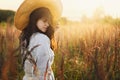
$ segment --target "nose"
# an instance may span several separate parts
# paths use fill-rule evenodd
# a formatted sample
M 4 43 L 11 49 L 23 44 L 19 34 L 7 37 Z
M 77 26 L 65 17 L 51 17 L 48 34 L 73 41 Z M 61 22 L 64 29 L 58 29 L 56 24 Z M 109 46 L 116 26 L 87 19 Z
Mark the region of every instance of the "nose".
M 45 24 L 47 28 L 49 25 L 49 23 L 47 22 Z

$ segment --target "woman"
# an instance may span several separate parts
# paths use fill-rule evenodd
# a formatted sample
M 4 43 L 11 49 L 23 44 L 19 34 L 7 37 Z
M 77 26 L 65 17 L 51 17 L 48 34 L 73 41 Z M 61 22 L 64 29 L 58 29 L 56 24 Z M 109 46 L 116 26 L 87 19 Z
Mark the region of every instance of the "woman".
M 22 31 L 20 37 L 20 43 L 21 45 L 24 41 L 25 43 L 26 44 L 22 45 L 21 53 L 22 51 L 24 56 L 25 53 L 24 63 L 24 68 L 25 74 L 23 78 L 23 80 L 55 80 L 54 77 L 53 72 L 51 66 L 53 62 L 54 56 L 53 50 L 51 49 L 52 43 L 51 45 L 51 41 L 53 37 L 54 32 L 53 23 L 60 17 L 61 11 L 61 2 L 58 0 L 25 0 L 16 13 L 15 18 L 15 24 L 16 28 L 17 28 Z M 26 49 L 28 50 L 25 50 Z M 27 54 L 29 55 L 26 55 Z

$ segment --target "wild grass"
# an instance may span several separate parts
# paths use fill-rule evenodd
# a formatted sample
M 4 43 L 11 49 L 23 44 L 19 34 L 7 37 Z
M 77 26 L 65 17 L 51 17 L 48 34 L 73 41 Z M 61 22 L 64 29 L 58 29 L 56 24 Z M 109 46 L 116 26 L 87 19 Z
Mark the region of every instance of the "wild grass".
M 119 65 L 120 61 L 120 26 L 116 25 L 107 24 L 99 23 L 91 23 L 89 24 L 85 24 L 69 25 L 69 24 L 62 27 L 56 32 L 56 38 L 58 45 L 58 49 L 55 55 L 56 55 L 55 62 L 58 66 L 60 69 L 56 68 L 58 70 L 57 77 L 58 80 L 62 80 L 60 76 L 64 77 L 64 80 L 112 80 L 116 80 L 120 79 L 118 76 L 120 75 L 120 69 Z M 61 66 L 63 67 L 60 68 L 60 65 Z M 61 74 L 61 75 L 59 74 L 60 72 Z M 57 57 L 60 56 L 62 57 Z M 64 72 L 61 72 L 62 71 Z
M 56 30 L 55 35 L 55 39 L 57 44 L 57 48 L 55 50 L 55 58 L 53 66 L 52 65 L 53 68 L 56 80 L 119 80 L 120 78 L 120 30 L 120 25 L 114 25 L 107 23 L 99 23 L 95 22 L 91 23 L 82 23 L 78 22 L 76 23 L 69 23 L 65 25 L 60 25 L 60 27 Z M 5 80 L 17 80 L 22 80 L 22 77 L 24 73 L 21 71 L 20 64 L 18 59 L 19 58 L 14 56 L 13 52 L 18 46 L 19 40 L 18 42 L 18 37 L 20 33 L 12 24 L 12 26 L 7 23 L 3 30 L 2 26 L 0 26 L 0 79 Z

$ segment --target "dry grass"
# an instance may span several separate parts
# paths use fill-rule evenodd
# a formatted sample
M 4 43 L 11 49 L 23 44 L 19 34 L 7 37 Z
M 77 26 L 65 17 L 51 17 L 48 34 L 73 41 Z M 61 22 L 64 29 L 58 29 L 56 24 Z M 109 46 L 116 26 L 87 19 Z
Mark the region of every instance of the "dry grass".
M 59 63 L 64 63 L 64 70 L 60 70 L 64 72 L 65 73 L 61 74 L 60 76 L 63 75 L 65 80 L 87 80 L 111 80 L 109 79 L 115 80 L 119 79 L 118 75 L 120 75 L 120 68 L 117 66 L 120 66 L 118 63 L 120 63 L 119 58 L 120 60 L 120 49 L 119 51 L 120 45 L 120 26 L 118 26 L 107 24 L 91 23 L 93 24 L 86 24 L 82 23 L 84 24 L 70 25 L 66 25 L 59 28 L 56 33 L 56 39 L 58 44 L 58 48 L 56 59 L 56 66 Z M 56 73 L 58 77 L 59 75 L 60 74 L 58 74 Z M 58 68 L 59 66 L 62 64 L 59 64 Z M 57 79 L 60 80 L 60 78 Z M 60 56 L 62 57 L 57 57 Z M 61 59 L 60 61 L 58 60 Z M 57 67 L 56 69 L 58 69 Z
M 17 65 L 16 58 L 15 58 L 13 53 L 14 49 L 18 46 L 15 46 L 19 44 L 17 44 L 18 40 L 18 36 L 19 32 L 17 32 L 17 30 L 12 26 L 8 23 L 6 26 L 6 27 L 3 31 L 1 28 L 2 32 L 0 35 L 1 35 L 0 42 L 2 44 L 1 47 L 2 48 L 0 52 L 1 52 L 1 55 L 3 55 L 3 62 L 2 60 L 3 64 L 1 68 L 2 69 L 1 72 L 3 74 L 0 75 L 2 79 L 3 80 L 16 80 L 17 72 L 17 68 L 16 70 L 17 66 L 16 68 Z
M 55 61 L 52 67 L 53 67 L 56 79 L 57 80 L 118 80 L 120 75 L 120 26 L 113 25 L 104 23 L 79 23 L 75 24 L 59 25 L 62 27 L 59 27 L 56 31 L 55 35 L 55 39 L 57 44 L 57 49 L 55 49 Z M 18 37 L 20 33 L 20 32 L 15 29 L 14 26 L 10 26 L 8 23 L 7 26 L 4 31 L 0 26 L 0 50 L 1 60 L 2 65 L 0 65 L 0 69 L 2 69 L 2 74 L 1 73 L 0 76 L 2 75 L 2 78 L 1 76 L 2 80 L 15 80 L 17 76 L 17 80 L 21 80 L 21 72 L 19 75 L 19 71 L 20 69 L 16 66 L 20 65 L 15 61 L 17 60 L 13 53 L 14 49 L 18 46 Z

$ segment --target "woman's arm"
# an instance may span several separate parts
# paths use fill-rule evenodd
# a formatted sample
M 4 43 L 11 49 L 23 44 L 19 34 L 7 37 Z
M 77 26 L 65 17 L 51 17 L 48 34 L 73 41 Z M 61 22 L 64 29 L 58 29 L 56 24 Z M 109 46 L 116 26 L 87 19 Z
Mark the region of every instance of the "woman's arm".
M 36 61 L 38 72 L 38 76 L 40 79 L 41 80 L 45 80 L 48 67 L 49 67 L 49 58 L 50 44 L 49 40 L 47 36 L 43 34 L 39 34 L 37 35 L 36 35 L 30 44 L 34 43 L 33 44 L 33 46 L 40 44 L 39 45 L 41 46 L 36 47 L 32 52 L 32 54 Z

